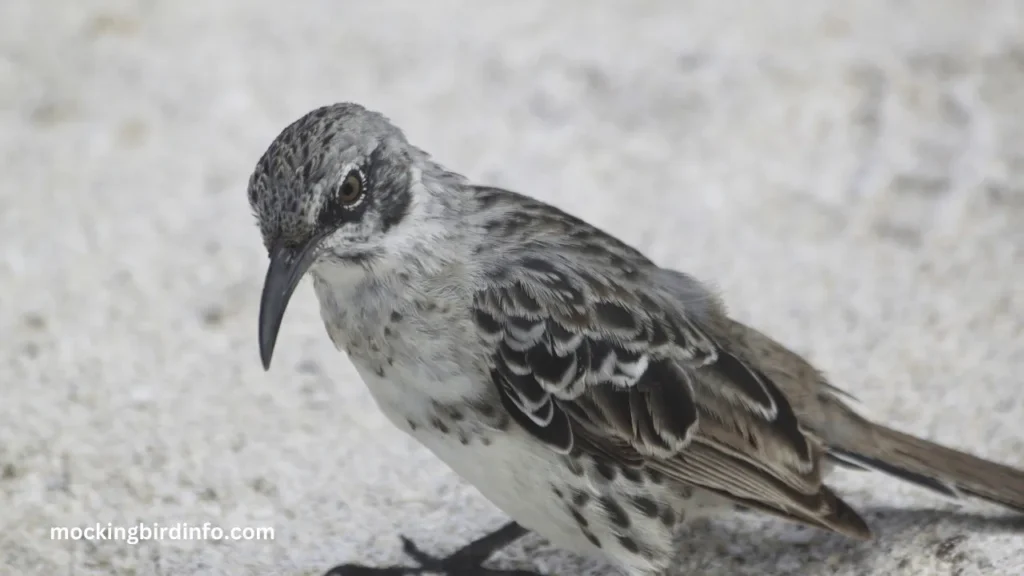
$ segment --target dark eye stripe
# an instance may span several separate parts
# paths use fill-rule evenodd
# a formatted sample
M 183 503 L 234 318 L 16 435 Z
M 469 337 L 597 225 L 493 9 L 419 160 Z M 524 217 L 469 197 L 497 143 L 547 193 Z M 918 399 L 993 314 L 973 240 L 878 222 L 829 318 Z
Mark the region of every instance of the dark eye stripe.
M 375 194 L 373 198 L 379 211 L 382 232 L 386 232 L 404 219 L 408 212 L 411 204 L 410 179 L 408 172 L 403 170 L 395 170 L 395 161 L 386 159 L 383 147 L 379 147 L 370 156 L 368 163 L 371 167 L 368 176 L 369 190 L 384 190 L 383 194 Z M 408 157 L 404 158 L 403 162 L 409 161 Z

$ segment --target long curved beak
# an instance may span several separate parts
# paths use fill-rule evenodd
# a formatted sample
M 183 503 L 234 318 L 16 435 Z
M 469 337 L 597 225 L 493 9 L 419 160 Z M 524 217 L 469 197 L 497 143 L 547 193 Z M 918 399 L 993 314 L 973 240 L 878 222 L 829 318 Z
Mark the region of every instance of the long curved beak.
M 315 236 L 302 246 L 290 247 L 283 244 L 274 246 L 270 253 L 270 262 L 263 287 L 259 315 L 259 344 L 262 363 L 265 370 L 269 369 L 276 341 L 281 323 L 291 297 L 296 287 L 313 262 L 316 248 L 320 238 Z

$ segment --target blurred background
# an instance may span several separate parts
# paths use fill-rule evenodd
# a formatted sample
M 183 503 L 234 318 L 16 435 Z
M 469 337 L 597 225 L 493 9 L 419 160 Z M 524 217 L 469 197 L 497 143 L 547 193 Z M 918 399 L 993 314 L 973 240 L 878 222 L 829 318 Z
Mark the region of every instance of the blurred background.
M 448 552 L 504 522 L 503 516 L 412 441 L 389 427 L 344 357 L 335 353 L 322 328 L 312 290 L 301 286 L 284 323 L 272 371 L 263 373 L 256 350 L 256 313 L 266 257 L 245 198 L 246 180 L 258 157 L 286 124 L 319 105 L 351 99 L 386 114 L 442 163 L 482 183 L 504 186 L 544 199 L 608 230 L 665 264 L 716 284 L 735 315 L 808 355 L 872 415 L 905 429 L 1005 462 L 1024 466 L 1024 6 L 1015 0 L 703 1 L 373 1 L 3 0 L 0 4 L 0 574 L 147 575 L 225 574 L 314 575 L 340 562 L 403 563 L 397 533 L 406 533 L 430 551 Z M 874 525 L 880 540 L 867 546 L 755 516 L 687 528 L 680 543 L 679 574 L 1024 574 L 1021 529 L 977 519 L 978 505 L 959 507 L 876 475 L 838 475 L 835 483 Z M 88 526 L 97 522 L 274 526 L 274 541 L 52 542 L 50 526 Z M 531 539 L 501 555 L 498 564 L 564 574 L 608 574 L 610 569 Z

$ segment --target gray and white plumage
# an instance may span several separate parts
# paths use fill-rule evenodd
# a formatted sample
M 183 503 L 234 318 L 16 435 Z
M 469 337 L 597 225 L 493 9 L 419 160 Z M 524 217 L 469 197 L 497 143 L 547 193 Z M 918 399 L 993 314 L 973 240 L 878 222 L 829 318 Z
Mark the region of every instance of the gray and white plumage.
M 730 511 L 738 504 L 855 537 L 871 536 L 859 515 L 822 482 L 834 462 L 881 470 L 951 496 L 965 492 L 1024 511 L 1024 473 L 897 432 L 856 415 L 816 369 L 774 340 L 729 318 L 718 298 L 695 278 L 656 266 L 641 253 L 600 230 L 549 205 L 506 190 L 476 186 L 432 161 L 383 116 L 354 104 L 338 104 L 313 111 L 286 128 L 259 161 L 249 183 L 249 199 L 272 259 L 261 309 L 261 348 L 268 366 L 282 314 L 296 282 L 309 270 L 327 331 L 338 348 L 346 352 L 386 417 L 417 439 L 519 523 L 565 548 L 602 553 L 632 576 L 660 575 L 671 560 L 673 528 L 689 517 Z M 360 182 L 361 197 L 348 203 L 355 180 Z

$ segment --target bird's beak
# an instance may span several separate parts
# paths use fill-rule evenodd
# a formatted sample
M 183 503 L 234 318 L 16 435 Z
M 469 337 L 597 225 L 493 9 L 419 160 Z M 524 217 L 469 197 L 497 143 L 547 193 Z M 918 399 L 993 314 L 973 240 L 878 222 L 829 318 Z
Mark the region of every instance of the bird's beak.
M 259 315 L 259 343 L 262 362 L 265 370 L 269 369 L 280 326 L 290 299 L 297 285 L 314 260 L 319 237 L 314 237 L 303 245 L 293 247 L 282 244 L 274 245 L 270 252 L 270 261 L 262 292 Z

